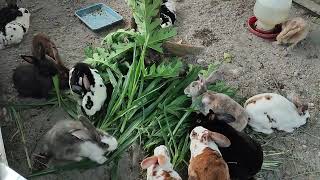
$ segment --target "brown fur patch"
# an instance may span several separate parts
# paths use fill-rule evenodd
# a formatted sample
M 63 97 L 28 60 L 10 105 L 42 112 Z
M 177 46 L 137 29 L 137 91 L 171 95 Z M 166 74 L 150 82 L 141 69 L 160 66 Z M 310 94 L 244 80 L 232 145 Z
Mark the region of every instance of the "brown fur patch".
M 271 95 L 267 95 L 265 96 L 260 96 L 252 98 L 247 102 L 244 104 L 244 108 L 245 107 L 249 104 L 254 104 L 259 100 L 263 99 L 264 98 L 267 100 L 271 100 L 272 98 L 272 96 Z
M 171 172 L 172 171 L 166 172 L 168 171 L 162 171 L 164 172 L 160 175 L 165 178 L 163 179 L 166 180 L 174 180 L 174 178 L 172 178 L 170 174 Z
M 207 147 L 208 148 L 204 149 L 203 153 L 191 159 L 189 167 L 189 176 L 192 175 L 192 178 L 188 177 L 190 178 L 188 179 L 207 180 L 229 180 L 230 178 L 228 167 L 226 163 L 220 155 L 219 153 Z

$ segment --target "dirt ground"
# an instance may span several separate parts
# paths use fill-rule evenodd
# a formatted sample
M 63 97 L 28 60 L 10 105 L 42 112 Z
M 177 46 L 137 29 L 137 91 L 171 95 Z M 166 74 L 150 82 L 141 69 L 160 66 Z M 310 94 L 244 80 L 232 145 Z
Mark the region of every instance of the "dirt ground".
M 311 27 L 311 32 L 308 37 L 292 51 L 286 52 L 285 47 L 276 45 L 266 40 L 261 39 L 249 33 L 246 26 L 246 21 L 253 13 L 254 0 L 186 0 L 177 2 L 177 20 L 178 36 L 194 45 L 204 45 L 207 50 L 196 58 L 188 58 L 189 61 L 195 62 L 205 65 L 222 60 L 225 52 L 231 54 L 233 58 L 230 63 L 226 63 L 220 68 L 225 68 L 229 72 L 226 77 L 228 84 L 239 89 L 239 94 L 246 97 L 265 92 L 273 92 L 286 93 L 292 91 L 299 93 L 307 100 L 316 106 L 311 111 L 312 118 L 307 124 L 290 134 L 279 132 L 265 138 L 271 139 L 266 145 L 286 154 L 280 159 L 284 163 L 275 171 L 262 173 L 258 179 L 307 179 L 314 180 L 320 178 L 320 134 L 319 111 L 320 84 L 319 80 L 320 68 L 320 21 L 303 9 L 295 5 L 291 12 L 292 17 L 300 16 L 308 20 Z M 84 60 L 83 48 L 89 43 L 98 43 L 109 32 L 121 27 L 125 27 L 129 19 L 130 12 L 123 0 L 113 1 L 75 0 L 48 0 L 44 1 L 30 0 L 23 0 L 19 6 L 29 8 L 32 14 L 30 30 L 21 44 L 0 51 L 0 83 L 6 100 L 16 99 L 16 93 L 12 85 L 12 70 L 18 65 L 24 62 L 18 57 L 22 54 L 30 54 L 32 37 L 36 32 L 44 32 L 50 36 L 58 46 L 61 55 L 65 61 L 66 65 L 70 67 L 76 62 Z M 22 113 L 24 131 L 30 157 L 37 147 L 42 136 L 57 120 L 68 117 L 59 109 L 39 108 Z M 124 17 L 124 23 L 117 25 L 112 28 L 96 33 L 91 31 L 74 16 L 75 10 L 94 2 L 102 2 L 114 9 Z M 18 172 L 24 175 L 29 173 L 24 151 L 15 123 L 1 120 L 0 125 L 4 125 L 2 128 L 9 165 Z M 83 171 L 73 171 L 42 177 L 37 179 L 108 179 L 110 173 L 107 167 L 100 168 Z M 138 179 L 139 173 L 139 167 L 138 160 L 129 152 L 120 163 L 119 173 L 123 180 Z M 4 0 L 0 0 L 0 6 L 4 4 Z M 25 101 L 33 101 L 29 99 Z

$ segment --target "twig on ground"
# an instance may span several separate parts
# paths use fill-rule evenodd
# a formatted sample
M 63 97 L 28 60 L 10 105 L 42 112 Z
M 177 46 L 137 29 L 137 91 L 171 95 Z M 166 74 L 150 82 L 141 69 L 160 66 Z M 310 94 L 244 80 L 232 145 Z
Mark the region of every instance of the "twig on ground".
M 17 130 L 12 136 L 10 139 L 10 142 L 12 142 L 14 138 L 19 132 L 19 130 Z

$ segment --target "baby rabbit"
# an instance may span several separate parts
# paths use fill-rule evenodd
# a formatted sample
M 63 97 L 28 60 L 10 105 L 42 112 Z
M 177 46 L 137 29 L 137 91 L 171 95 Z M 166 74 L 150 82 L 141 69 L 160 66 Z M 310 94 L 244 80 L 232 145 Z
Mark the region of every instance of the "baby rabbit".
M 302 125 L 306 123 L 307 119 L 309 119 L 310 115 L 308 111 L 308 106 L 301 104 L 298 98 L 293 98 L 291 103 L 288 99 L 278 94 L 272 93 L 264 93 L 262 94 L 256 95 L 250 98 L 245 102 L 244 106 L 246 110 L 250 117 L 249 124 L 253 129 L 253 130 L 267 134 L 271 134 L 273 132 L 272 128 L 274 128 L 288 132 L 293 132 L 294 128 L 300 127 Z
M 143 169 L 147 169 L 147 180 L 182 180 L 178 173 L 173 169 L 173 165 L 170 162 L 171 159 L 168 150 L 166 146 L 162 145 L 160 145 L 154 149 L 154 155 L 145 159 L 141 162 L 141 168 Z
M 263 151 L 261 145 L 245 133 L 238 131 L 231 127 L 228 123 L 235 121 L 235 118 L 231 115 L 223 113 L 215 113 L 211 110 L 206 116 L 200 113 L 198 114 L 194 113 L 192 121 L 193 127 L 201 126 L 213 132 L 220 133 L 222 134 L 230 140 L 231 144 L 229 147 L 223 147 L 219 148 L 223 158 L 227 163 L 229 168 L 229 172 L 232 179 L 247 180 L 251 178 L 258 173 L 261 169 L 263 161 Z
M 27 9 L 23 8 L 20 8 L 17 10 L 21 12 L 16 15 L 14 11 L 13 15 L 6 17 L 5 15 L 4 17 L 12 19 L 14 18 L 15 19 L 9 22 L 8 21 L 10 20 L 5 20 L 6 22 L 5 26 L 1 28 L 0 35 L 0 49 L 4 49 L 6 47 L 11 45 L 20 43 L 22 40 L 24 36 L 28 31 L 30 22 L 30 13 Z M 14 10 L 15 12 L 14 8 L 13 6 L 13 12 Z M 13 17 L 17 15 L 16 18 Z
M 43 153 L 46 157 L 61 160 L 65 160 L 80 161 L 84 158 L 87 158 L 100 164 L 103 164 L 107 159 L 104 155 L 106 152 L 115 150 L 117 147 L 117 140 L 111 136 L 107 133 L 96 129 L 87 118 L 83 116 L 79 116 L 79 121 L 67 120 L 57 122 L 45 135 L 44 138 Z
M 299 17 L 297 17 L 283 23 L 282 26 L 282 30 L 278 36 L 276 38 L 278 44 L 291 44 L 290 48 L 292 48 L 301 41 L 306 38 L 307 35 L 309 31 L 309 28 L 305 20 Z
M 193 129 L 190 135 L 191 142 L 190 146 L 191 156 L 190 163 L 188 168 L 189 180 L 229 180 L 230 178 L 228 166 L 222 157 L 218 147 L 226 147 L 230 146 L 230 142 L 228 138 L 221 134 L 214 132 L 212 132 L 200 126 Z
M 66 89 L 68 86 L 68 76 L 69 70 L 62 63 L 59 57 L 58 52 L 53 42 L 49 40 L 47 36 L 43 34 L 37 34 L 33 39 L 32 52 L 33 56 L 28 56 L 22 55 L 21 57 L 30 64 L 22 65 L 18 66 L 14 71 L 13 78 L 14 86 L 17 90 L 20 96 L 26 97 L 41 98 L 47 98 L 50 90 L 52 90 L 53 86 L 52 77 L 57 74 L 58 74 L 61 89 Z
M 191 83 L 184 89 L 184 93 L 189 97 L 191 97 L 193 101 L 199 96 L 204 93 L 207 92 L 208 89 L 207 89 L 209 85 L 215 83 L 216 81 L 223 80 L 223 73 L 219 71 L 215 71 L 209 75 L 210 76 L 206 78 L 201 75 L 199 75 L 199 79 Z
M 77 63 L 70 71 L 69 76 L 70 74 L 69 83 L 69 84 L 71 91 L 77 94 L 82 98 L 79 103 L 82 107 L 86 114 L 90 116 L 94 115 L 97 111 L 100 111 L 107 97 L 107 89 L 103 81 L 103 80 L 96 69 L 94 69 L 87 64 L 83 63 Z

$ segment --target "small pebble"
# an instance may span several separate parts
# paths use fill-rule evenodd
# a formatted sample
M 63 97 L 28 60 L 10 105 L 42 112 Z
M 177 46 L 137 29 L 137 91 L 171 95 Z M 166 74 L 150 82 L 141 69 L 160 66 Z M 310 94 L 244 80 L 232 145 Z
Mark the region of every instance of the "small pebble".
M 205 60 L 200 58 L 201 59 L 197 59 L 197 63 L 200 64 L 206 63 L 205 62 Z
M 302 145 L 303 148 L 307 148 L 307 146 L 306 145 Z

